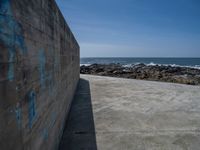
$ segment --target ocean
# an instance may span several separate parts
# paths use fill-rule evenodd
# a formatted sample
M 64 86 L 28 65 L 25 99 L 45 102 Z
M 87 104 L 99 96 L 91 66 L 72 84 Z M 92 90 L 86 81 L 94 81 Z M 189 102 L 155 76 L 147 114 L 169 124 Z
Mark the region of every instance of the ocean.
M 200 69 L 200 58 L 136 58 L 132 57 L 128 58 L 116 58 L 118 57 L 108 58 L 109 57 L 101 58 L 90 57 L 86 58 L 81 58 L 80 61 L 80 65 L 89 65 L 97 63 L 98 64 L 103 64 L 118 63 L 125 66 L 132 66 L 141 63 L 143 63 L 147 65 L 168 65 L 172 66 L 189 67 L 199 69 Z

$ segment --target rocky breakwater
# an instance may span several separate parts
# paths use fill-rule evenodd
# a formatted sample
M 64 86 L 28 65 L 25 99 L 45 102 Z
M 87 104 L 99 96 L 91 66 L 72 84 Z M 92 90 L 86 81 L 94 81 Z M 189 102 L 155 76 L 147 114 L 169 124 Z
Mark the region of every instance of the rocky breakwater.
M 83 74 L 88 74 L 105 76 L 118 77 L 135 79 L 139 79 L 156 81 L 160 81 L 178 83 L 194 85 L 200 85 L 200 69 L 191 68 L 187 67 L 177 67 L 161 65 L 150 65 L 140 64 L 129 66 L 124 66 L 120 64 L 93 64 L 89 66 L 84 66 L 84 65 L 80 67 L 80 73 Z

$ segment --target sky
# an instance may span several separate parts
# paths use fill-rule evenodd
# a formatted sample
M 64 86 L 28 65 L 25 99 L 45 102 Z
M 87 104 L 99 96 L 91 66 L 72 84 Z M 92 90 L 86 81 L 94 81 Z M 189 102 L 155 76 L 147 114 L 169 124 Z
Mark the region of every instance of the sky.
M 81 57 L 200 57 L 200 0 L 56 0 L 58 5 L 80 46 Z

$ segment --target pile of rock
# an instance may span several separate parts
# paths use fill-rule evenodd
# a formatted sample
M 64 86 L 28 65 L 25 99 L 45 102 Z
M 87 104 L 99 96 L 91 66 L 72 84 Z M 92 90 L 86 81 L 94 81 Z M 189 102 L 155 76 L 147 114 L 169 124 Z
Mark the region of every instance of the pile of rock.
M 195 85 L 200 85 L 200 70 L 198 69 L 191 68 L 185 67 L 177 67 L 157 65 L 152 66 L 150 65 L 141 64 L 133 65 L 129 67 L 126 67 L 119 64 L 93 64 L 89 66 L 81 66 L 80 69 L 80 73 L 83 74 L 89 74 L 105 76 L 118 77 L 129 78 L 136 79 L 140 79 L 157 81 L 161 81 L 179 83 Z

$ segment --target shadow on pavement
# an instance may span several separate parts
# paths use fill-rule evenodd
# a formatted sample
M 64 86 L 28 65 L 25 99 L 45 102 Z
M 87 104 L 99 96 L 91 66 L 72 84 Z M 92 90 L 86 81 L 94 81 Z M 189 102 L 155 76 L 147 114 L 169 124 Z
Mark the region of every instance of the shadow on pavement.
M 68 118 L 66 122 L 66 123 L 63 135 L 60 145 L 59 150 L 77 150 L 81 149 L 86 150 L 84 149 L 91 150 L 97 150 L 96 140 L 95 129 L 92 106 L 91 98 L 89 81 L 80 78 L 77 90 L 73 101 L 71 107 Z

